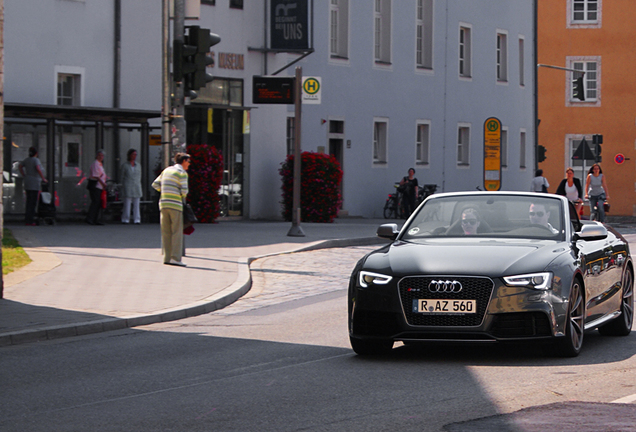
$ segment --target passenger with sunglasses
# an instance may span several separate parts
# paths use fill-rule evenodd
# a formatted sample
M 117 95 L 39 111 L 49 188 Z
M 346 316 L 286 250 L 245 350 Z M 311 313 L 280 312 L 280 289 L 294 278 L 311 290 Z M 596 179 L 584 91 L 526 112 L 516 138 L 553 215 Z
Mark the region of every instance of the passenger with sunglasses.
M 531 224 L 541 225 L 547 228 L 554 234 L 558 234 L 559 231 L 556 229 L 548 222 L 550 217 L 550 213 L 544 204 L 536 203 L 532 203 L 529 208 L 529 218 Z

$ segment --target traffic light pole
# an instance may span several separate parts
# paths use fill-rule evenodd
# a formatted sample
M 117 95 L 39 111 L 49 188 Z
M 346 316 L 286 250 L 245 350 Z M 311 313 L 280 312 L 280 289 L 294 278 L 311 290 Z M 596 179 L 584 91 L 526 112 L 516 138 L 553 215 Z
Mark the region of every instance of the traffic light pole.
M 287 236 L 304 237 L 305 234 L 300 225 L 301 219 L 301 124 L 302 102 L 302 67 L 296 67 L 295 73 L 294 92 L 295 109 L 294 130 L 294 144 L 293 189 L 292 218 L 292 225 Z
M 175 82 L 174 91 L 171 138 L 171 157 L 178 152 L 185 152 L 186 148 L 186 141 L 185 137 L 186 133 L 185 110 L 184 105 L 184 83 L 183 80 L 179 82 Z M 184 34 L 185 30 L 184 22 L 185 20 L 185 0 L 174 0 L 174 12 L 173 35 L 174 41 L 183 44 L 185 40 Z

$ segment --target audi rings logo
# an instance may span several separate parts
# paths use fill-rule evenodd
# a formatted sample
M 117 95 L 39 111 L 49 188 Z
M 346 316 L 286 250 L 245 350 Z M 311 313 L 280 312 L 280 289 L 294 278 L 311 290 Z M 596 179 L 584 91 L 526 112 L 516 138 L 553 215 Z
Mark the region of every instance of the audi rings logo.
M 430 292 L 445 293 L 458 293 L 462 291 L 462 287 L 461 283 L 455 280 L 432 280 L 429 285 L 428 288 Z

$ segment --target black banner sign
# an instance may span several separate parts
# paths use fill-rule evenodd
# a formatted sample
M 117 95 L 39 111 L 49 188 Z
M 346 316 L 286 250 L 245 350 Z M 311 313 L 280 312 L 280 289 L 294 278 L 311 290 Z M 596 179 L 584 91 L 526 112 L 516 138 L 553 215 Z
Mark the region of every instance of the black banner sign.
M 306 50 L 310 48 L 309 43 L 309 15 L 308 0 L 270 0 L 271 9 L 270 14 L 270 48 L 276 50 Z

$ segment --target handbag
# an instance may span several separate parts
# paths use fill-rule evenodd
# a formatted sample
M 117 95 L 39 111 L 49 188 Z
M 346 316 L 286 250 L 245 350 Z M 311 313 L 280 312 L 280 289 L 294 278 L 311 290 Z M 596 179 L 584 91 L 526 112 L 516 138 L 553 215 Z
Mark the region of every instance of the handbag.
M 88 190 L 92 190 L 95 189 L 97 184 L 97 180 L 88 178 L 87 187 Z
M 101 207 L 102 209 L 106 209 L 108 200 L 107 192 L 104 188 L 101 193 Z
M 610 205 L 606 200 L 603 204 L 605 214 L 606 213 L 610 211 Z
M 183 212 L 184 223 L 183 224 L 184 228 L 190 227 L 191 226 L 198 221 L 194 212 L 190 204 L 188 203 L 184 203 Z

